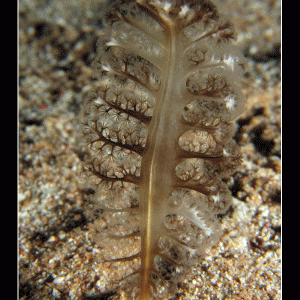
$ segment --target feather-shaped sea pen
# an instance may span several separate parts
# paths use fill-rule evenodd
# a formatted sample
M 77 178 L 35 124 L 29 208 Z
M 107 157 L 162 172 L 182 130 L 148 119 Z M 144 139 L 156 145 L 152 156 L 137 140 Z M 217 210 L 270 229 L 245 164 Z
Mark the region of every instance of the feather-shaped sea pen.
M 176 292 L 178 283 L 211 245 L 216 243 L 221 233 L 217 215 L 226 211 L 231 204 L 231 194 L 222 179 L 235 171 L 241 161 L 241 154 L 232 137 L 234 132 L 234 121 L 243 110 L 244 99 L 240 89 L 240 79 L 243 74 L 243 57 L 232 43 L 233 35 L 231 24 L 220 16 L 213 2 L 205 0 L 191 1 L 123 0 L 112 2 L 106 12 L 106 26 L 98 44 L 98 56 L 94 63 L 97 80 L 84 108 L 83 135 L 90 154 L 84 166 L 84 174 L 94 191 L 89 198 L 89 206 L 98 217 L 105 218 L 105 222 L 94 221 L 93 232 L 96 241 L 103 246 L 129 241 L 136 252 L 127 257 L 118 257 L 112 251 L 112 257 L 104 258 L 111 262 L 138 261 L 138 267 L 120 281 L 120 285 L 130 299 L 165 299 Z

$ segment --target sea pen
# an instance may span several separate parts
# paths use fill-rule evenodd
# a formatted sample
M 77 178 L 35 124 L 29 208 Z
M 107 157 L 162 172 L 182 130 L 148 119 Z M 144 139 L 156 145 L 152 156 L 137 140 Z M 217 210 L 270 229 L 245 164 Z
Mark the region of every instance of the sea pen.
M 113 262 L 139 261 L 139 267 L 120 281 L 120 286 L 130 299 L 165 299 L 176 293 L 178 283 L 211 245 L 217 242 L 221 233 L 217 215 L 226 211 L 231 204 L 231 194 L 222 179 L 236 170 L 241 160 L 241 154 L 232 137 L 234 132 L 234 121 L 243 110 L 244 99 L 240 89 L 240 79 L 243 74 L 243 57 L 232 44 L 233 32 L 231 24 L 220 16 L 212 1 L 201 0 L 195 1 L 122 0 L 111 2 L 106 11 L 106 26 L 98 44 L 98 55 L 94 65 L 97 78 L 94 89 L 87 100 L 84 110 L 83 136 L 91 154 L 84 165 L 84 173 L 93 189 L 89 199 L 89 206 L 104 222 L 95 221 L 93 232 L 96 241 L 102 246 L 127 241 L 138 244 L 139 251 L 129 256 L 115 257 L 116 253 L 105 260 Z

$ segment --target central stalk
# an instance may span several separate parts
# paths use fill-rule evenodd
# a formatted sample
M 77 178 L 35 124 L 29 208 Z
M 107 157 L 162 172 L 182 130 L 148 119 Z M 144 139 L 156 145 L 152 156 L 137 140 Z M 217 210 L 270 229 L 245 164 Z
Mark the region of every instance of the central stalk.
M 139 200 L 140 206 L 140 211 L 141 253 L 141 284 L 140 299 L 144 300 L 148 300 L 151 296 L 150 284 L 154 284 L 151 277 L 154 267 L 154 258 L 159 250 L 157 245 L 158 239 L 161 235 L 161 229 L 166 213 L 168 199 L 173 189 L 173 176 L 176 164 L 176 154 L 174 149 L 178 139 L 178 132 L 177 128 L 180 121 L 181 116 L 176 108 L 176 98 L 178 98 L 177 87 L 180 81 L 178 69 L 179 62 L 178 47 L 176 43 L 174 28 L 171 28 L 166 36 L 167 43 L 165 61 L 162 69 L 161 80 L 161 90 L 156 98 L 155 109 L 148 131 L 147 143 L 142 161 L 141 179 Z

